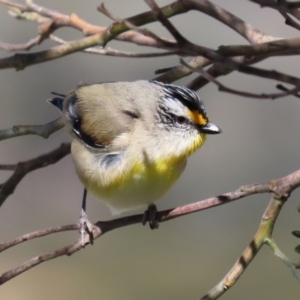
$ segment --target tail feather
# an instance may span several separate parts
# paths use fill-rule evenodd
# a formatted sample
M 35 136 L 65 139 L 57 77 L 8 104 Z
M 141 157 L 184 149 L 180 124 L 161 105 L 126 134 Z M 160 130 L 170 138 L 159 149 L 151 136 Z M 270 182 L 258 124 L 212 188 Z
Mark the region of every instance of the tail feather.
M 63 102 L 65 95 L 60 94 L 52 92 L 53 95 L 57 95 L 59 97 L 55 97 L 51 99 L 48 99 L 47 101 L 56 107 L 61 111 L 63 110 Z

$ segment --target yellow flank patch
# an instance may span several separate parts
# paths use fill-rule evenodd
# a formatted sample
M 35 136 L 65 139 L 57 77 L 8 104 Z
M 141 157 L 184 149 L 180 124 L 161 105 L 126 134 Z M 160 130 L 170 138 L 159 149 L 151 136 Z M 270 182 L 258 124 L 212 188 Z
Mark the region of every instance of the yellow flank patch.
M 204 125 L 208 122 L 208 119 L 202 115 L 202 114 L 196 111 L 193 111 L 189 110 L 188 112 L 190 117 L 195 124 L 198 124 L 203 126 Z
M 103 196 L 108 196 L 112 193 L 118 189 L 126 188 L 132 187 L 132 189 L 138 189 L 144 185 L 148 186 L 150 188 L 154 185 L 161 184 L 163 181 L 166 187 L 170 186 L 177 180 L 181 173 L 181 171 L 176 170 L 175 166 L 181 162 L 185 157 L 176 157 L 169 159 L 158 159 L 156 162 L 144 164 L 136 162 L 128 173 L 118 175 L 110 184 L 99 188 L 96 183 L 94 186 L 97 194 L 100 192 Z
M 145 178 L 152 179 L 154 179 L 161 176 L 168 176 L 168 172 L 172 169 L 172 167 L 178 163 L 181 159 L 175 158 L 175 156 L 173 160 L 173 158 L 167 160 L 165 159 L 158 159 L 154 162 L 145 164 L 146 165 L 139 163 L 135 163 L 131 171 L 131 172 L 130 176 L 134 176 L 136 175 L 141 176 Z

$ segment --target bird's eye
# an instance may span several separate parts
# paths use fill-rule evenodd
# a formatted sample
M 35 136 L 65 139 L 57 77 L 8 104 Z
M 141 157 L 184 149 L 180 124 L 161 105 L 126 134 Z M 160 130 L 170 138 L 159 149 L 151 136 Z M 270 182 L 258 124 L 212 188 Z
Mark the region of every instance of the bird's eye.
M 175 116 L 175 120 L 177 124 L 178 123 L 180 125 L 184 125 L 189 124 L 189 120 L 186 118 L 182 116 Z

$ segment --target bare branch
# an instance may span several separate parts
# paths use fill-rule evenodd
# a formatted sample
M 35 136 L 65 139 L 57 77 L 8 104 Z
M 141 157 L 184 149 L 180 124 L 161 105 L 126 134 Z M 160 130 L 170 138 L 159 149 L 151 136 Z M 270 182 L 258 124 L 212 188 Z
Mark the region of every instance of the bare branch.
M 39 19 L 33 18 L 29 14 L 23 14 L 33 12 L 47 18 L 44 22 L 50 18 L 53 24 L 51 23 L 52 31 L 63 26 L 73 27 L 74 28 L 81 31 L 84 35 L 88 36 L 98 34 L 103 34 L 107 31 L 107 27 L 95 26 L 90 24 L 81 19 L 75 14 L 68 16 L 34 4 L 31 4 L 26 6 L 4 0 L 0 0 L 0 3 L 8 5 L 9 7 L 16 8 L 20 11 L 20 14 L 16 14 L 16 17 L 22 17 L 23 19 L 27 19 L 31 21 L 42 21 Z M 120 32 L 115 34 L 114 38 L 121 41 L 131 42 L 140 45 L 144 45 L 156 47 L 157 42 L 150 37 L 136 32 L 124 32 L 129 29 L 124 23 L 120 24 L 118 23 L 110 27 L 111 31 L 121 30 Z M 140 26 L 146 24 L 157 21 L 152 11 L 149 11 L 132 17 L 127 19 L 128 22 L 136 26 Z M 178 1 L 165 6 L 161 9 L 167 18 L 186 12 L 186 7 Z
M 205 200 L 180 207 L 159 212 L 158 213 L 158 218 L 161 223 L 179 217 L 228 203 L 242 198 L 251 195 L 259 193 L 270 193 L 272 188 L 267 182 L 263 184 L 255 184 L 242 187 L 235 191 L 231 192 L 215 197 L 209 198 Z M 61 256 L 64 255 L 70 255 L 84 248 L 81 243 L 80 237 L 75 243 L 50 252 L 45 253 L 33 258 L 19 266 L 5 273 L 0 276 L 0 285 L 28 270 L 42 263 Z M 143 218 L 143 214 L 142 214 L 119 218 L 109 221 L 100 221 L 96 223 L 93 232 L 93 239 L 96 239 L 108 232 L 121 227 L 142 223 Z M 38 231 L 25 235 L 8 242 L 0 244 L 0 251 L 3 251 L 24 241 L 30 240 L 34 238 L 62 231 L 79 230 L 79 225 L 77 224 L 51 228 Z
M 283 9 L 290 10 L 300 8 L 300 3 L 299 1 L 295 1 L 291 2 L 283 0 L 278 1 L 266 0 L 249 0 L 252 2 L 259 4 L 263 7 L 267 7 L 274 8 L 277 10 L 281 10 Z
M 68 154 L 70 153 L 70 144 L 62 144 L 58 148 L 48 153 L 27 161 L 18 163 L 14 172 L 6 182 L 1 185 L 0 194 L 0 207 L 4 202 L 8 196 L 12 194 L 19 183 L 28 173 L 37 169 L 45 167 L 49 165 L 57 162 Z
M 197 0 L 199 1 L 191 0 L 185 0 L 181 1 L 186 5 L 187 8 L 199 11 L 204 13 L 212 17 L 226 25 L 237 32 L 249 42 L 253 44 L 270 41 L 276 39 L 255 28 L 251 25 L 247 23 L 233 14 L 227 11 L 221 7 L 209 1 L 205 0 Z
M 34 38 L 29 40 L 27 43 L 21 44 L 11 44 L 5 43 L 0 41 L 0 49 L 3 49 L 7 51 L 16 51 L 25 50 L 29 50 L 33 47 L 39 44 L 40 44 L 41 40 L 41 36 L 39 34 L 38 36 Z
M 0 141 L 3 140 L 20 136 L 25 135 L 37 135 L 42 137 L 46 139 L 53 133 L 65 126 L 65 122 L 62 116 L 52 121 L 42 125 L 16 125 L 11 128 L 2 130 L 0 130 Z
M 275 223 L 282 208 L 287 199 L 293 190 L 299 187 L 300 183 L 300 172 L 296 171 L 288 176 L 275 180 L 269 182 L 274 189 L 274 193 L 271 200 L 262 217 L 260 225 L 257 232 L 248 247 L 244 251 L 241 257 L 237 261 L 232 268 L 220 282 L 211 290 L 207 294 L 200 299 L 205 300 L 210 300 L 217 299 L 235 284 L 264 244 L 269 244 L 271 239 Z M 299 278 L 299 273 L 296 277 Z
M 93 35 L 79 40 L 69 42 L 65 44 L 52 48 L 48 50 L 34 53 L 24 54 L 17 54 L 13 56 L 1 59 L 0 60 L 0 69 L 9 68 L 16 68 L 17 70 L 21 70 L 30 65 L 36 64 L 47 61 L 59 58 L 67 55 L 76 52 L 95 46 L 104 46 L 108 42 L 120 34 L 130 29 L 126 24 L 126 22 L 117 22 L 108 28 L 103 28 Z M 76 27 L 71 21 L 73 18 L 50 11 L 41 7 L 31 6 L 29 7 L 22 7 L 23 11 L 34 11 L 48 17 L 52 17 L 56 24 L 51 27 L 51 30 L 46 29 L 47 34 L 50 34 L 56 28 L 73 24 Z M 127 21 L 131 23 L 135 26 L 135 24 L 131 22 L 134 21 L 140 25 L 151 22 L 151 16 L 155 20 L 153 12 L 149 12 L 133 17 Z M 184 8 L 181 4 L 175 3 L 179 5 L 166 6 L 164 10 L 168 17 L 181 13 Z M 155 47 L 161 48 L 160 38 L 154 38 L 151 35 L 151 45 Z M 134 39 L 131 32 L 130 39 L 137 43 L 138 38 L 135 34 Z M 140 34 L 139 37 L 143 36 L 140 41 L 144 41 L 150 36 L 144 36 Z M 164 39 L 162 44 L 170 44 L 171 42 L 165 39 Z M 78 27 L 82 26 L 82 22 L 77 22 Z M 8 1 L 0 0 L 1 4 Z M 145 20 L 140 18 L 146 15 Z M 145 35 L 146 31 L 142 30 Z M 147 43 L 142 44 L 147 46 Z M 11 5 L 14 5 L 10 2 Z
M 120 24 L 124 25 L 127 29 L 130 29 L 143 35 L 147 37 L 149 37 L 156 41 L 157 45 L 169 45 L 170 48 L 174 46 L 175 44 L 174 42 L 166 39 L 161 38 L 152 32 L 147 29 L 137 27 L 137 26 L 126 19 L 122 19 L 115 17 L 112 13 L 108 11 L 103 3 L 98 7 L 98 10 L 108 17 L 114 21 L 116 23 L 112 25 L 112 29 L 113 28 L 115 24 L 121 25 Z
M 93 48 L 88 48 L 83 50 L 83 52 L 88 53 L 102 55 L 120 57 L 135 58 L 139 58 L 158 57 L 176 55 L 176 51 L 159 52 L 145 53 L 137 53 L 121 51 L 107 47 L 105 48 L 95 47 L 91 47 Z M 50 39 L 54 41 L 59 44 L 66 44 L 67 42 L 60 38 L 53 35 L 50 35 Z
M 244 64 L 240 64 L 233 60 L 220 55 L 215 51 L 206 47 L 196 45 L 186 40 L 184 47 L 177 47 L 178 52 L 183 53 L 187 55 L 201 55 L 213 61 L 221 63 L 234 70 L 236 70 L 242 73 L 253 75 L 260 77 L 272 79 L 280 81 L 291 84 L 296 86 L 300 85 L 300 78 L 299 78 L 275 71 L 252 67 Z M 164 19 L 164 24 L 168 29 L 172 30 L 172 25 L 168 19 Z M 164 47 L 168 48 L 169 45 L 165 44 Z
M 156 77 L 154 80 L 161 81 L 161 82 L 170 83 L 182 78 L 188 76 L 194 72 L 191 69 L 186 67 L 187 66 L 180 65 L 171 69 L 165 73 L 161 75 Z M 195 68 L 208 66 L 211 62 L 210 60 L 200 56 L 196 56 L 198 57 L 194 57 L 187 60 L 187 63 L 191 66 Z
M 283 39 L 270 42 L 262 43 L 254 45 L 243 45 L 223 46 L 218 47 L 218 53 L 224 56 L 259 56 L 264 55 L 264 56 L 287 55 L 295 55 L 300 53 L 300 38 L 294 38 L 290 39 Z
M 0 253 L 12 247 L 24 242 L 40 237 L 55 233 L 69 231 L 74 230 L 78 230 L 78 226 L 76 224 L 72 224 L 70 225 L 66 225 L 48 228 L 29 233 L 16 238 L 8 242 L 2 243 L 0 243 Z
M 296 18 L 296 19 L 300 20 L 300 12 L 298 8 L 299 8 L 299 3 L 295 2 L 290 2 L 283 0 L 279 1 L 261 0 L 250 0 L 253 2 L 261 5 L 261 7 L 269 7 L 279 11 L 278 12 L 286 19 L 286 24 L 295 28 L 299 30 L 299 24 L 294 21 L 289 15 L 289 14 Z
M 275 86 L 277 87 L 276 88 L 283 91 L 287 92 L 290 90 L 288 89 L 284 86 L 280 84 L 279 84 Z M 298 98 L 300 98 L 300 96 L 297 92 L 297 94 L 294 94 L 292 95 Z
M 11 171 L 15 171 L 17 167 L 17 165 L 11 164 L 0 164 L 0 170 Z
M 258 94 L 250 93 L 243 91 L 230 88 L 227 87 L 218 81 L 216 79 L 203 69 L 199 67 L 195 68 L 194 68 L 190 66 L 182 59 L 179 61 L 184 65 L 188 67 L 193 71 L 199 72 L 203 77 L 207 79 L 207 81 L 212 82 L 216 85 L 218 86 L 219 90 L 225 92 L 246 97 L 260 99 L 277 99 L 291 94 L 296 95 L 300 88 L 300 86 L 295 88 L 291 90 L 288 90 L 283 93 L 262 94 Z
M 298 30 L 300 30 L 300 24 L 293 20 L 288 14 L 284 12 L 280 12 L 280 14 L 284 17 L 286 21 L 285 20 L 285 24 L 294 28 Z
M 158 21 L 159 20 L 160 21 L 162 25 L 168 29 L 168 30 L 172 35 L 175 39 L 178 45 L 183 47 L 186 43 L 187 41 L 171 23 L 167 21 L 167 18 L 166 18 L 161 10 L 155 2 L 154 0 L 145 0 L 146 4 L 147 3 L 154 13 Z
M 158 219 L 161 223 L 172 219 L 221 205 L 258 193 L 268 193 L 273 192 L 274 196 L 263 216 L 261 225 L 256 236 L 256 245 L 259 249 L 266 238 L 270 236 L 272 232 L 274 224 L 283 204 L 292 191 L 300 186 L 300 169 L 288 176 L 262 184 L 255 184 L 242 187 L 235 191 L 194 203 L 173 209 L 158 212 Z M 0 285 L 37 265 L 63 255 L 70 255 L 84 248 L 83 247 L 79 238 L 75 243 L 47 253 L 42 254 L 24 263 L 18 267 L 3 274 L 0 278 Z M 93 231 L 93 240 L 112 230 L 122 227 L 131 225 L 141 223 L 143 219 L 143 214 L 139 214 L 104 222 L 102 221 L 97 222 Z M 216 295 L 222 294 L 226 289 L 233 285 L 245 269 L 244 267 L 240 265 L 240 259 L 234 267 L 220 284 L 212 290 L 209 294 L 212 298 L 202 298 L 205 299 L 216 299 Z M 52 228 L 32 233 L 28 236 L 27 235 L 1 245 L 1 248 L 6 249 L 11 246 L 18 244 L 24 239 L 29 239 L 59 231 L 80 229 L 78 224 L 64 227 Z M 246 252 L 248 259 L 248 264 L 253 259 L 246 248 Z

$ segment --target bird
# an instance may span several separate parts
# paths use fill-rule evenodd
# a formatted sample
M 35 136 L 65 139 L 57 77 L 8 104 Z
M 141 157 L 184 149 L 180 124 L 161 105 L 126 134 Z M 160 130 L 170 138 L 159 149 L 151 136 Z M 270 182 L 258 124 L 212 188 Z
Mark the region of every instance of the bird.
M 177 180 L 185 169 L 188 157 L 204 144 L 207 135 L 221 133 L 221 128 L 210 122 L 203 102 L 197 93 L 185 87 L 156 81 L 138 80 L 130 82 L 110 82 L 90 84 L 81 84 L 74 90 L 65 95 L 58 94 L 48 101 L 61 111 L 68 129 L 72 137 L 71 152 L 77 175 L 87 191 L 104 202 L 109 207 L 112 214 L 117 215 L 126 211 L 149 207 L 155 207 L 156 202 L 166 193 Z

